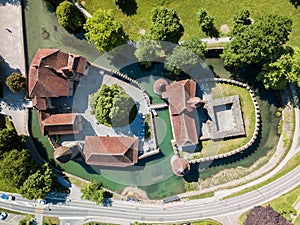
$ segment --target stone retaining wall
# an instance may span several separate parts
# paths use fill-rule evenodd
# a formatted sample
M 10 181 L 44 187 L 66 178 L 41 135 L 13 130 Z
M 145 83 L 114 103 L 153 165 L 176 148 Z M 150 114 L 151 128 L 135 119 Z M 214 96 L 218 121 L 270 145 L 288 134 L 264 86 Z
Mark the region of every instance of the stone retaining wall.
M 238 148 L 227 153 L 217 155 L 213 156 L 200 158 L 198 159 L 190 160 L 189 163 L 197 163 L 210 161 L 214 160 L 228 157 L 241 152 L 247 149 L 254 144 L 254 143 L 257 138 L 259 131 L 260 127 L 261 117 L 259 107 L 254 92 L 250 87 L 250 86 L 244 83 L 237 81 L 229 79 L 221 78 L 208 78 L 210 79 L 205 79 L 202 81 L 207 82 L 216 82 L 232 84 L 238 86 L 245 88 L 249 93 L 251 97 L 253 105 L 254 105 L 255 109 L 255 128 L 251 138 L 248 143 Z

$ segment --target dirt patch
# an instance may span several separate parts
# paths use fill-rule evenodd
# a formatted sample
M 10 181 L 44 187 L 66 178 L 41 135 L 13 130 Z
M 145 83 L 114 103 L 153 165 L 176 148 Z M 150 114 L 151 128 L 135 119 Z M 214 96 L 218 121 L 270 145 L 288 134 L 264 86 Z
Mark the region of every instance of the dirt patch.
M 132 197 L 140 199 L 149 199 L 146 192 L 136 187 L 126 187 L 123 191 L 121 195 L 125 196 Z
M 220 31 L 225 34 L 228 33 L 229 33 L 230 30 L 227 24 L 223 24 L 222 26 L 221 24 Z
M 143 35 L 147 32 L 146 31 L 145 29 L 141 29 L 139 32 L 139 34 Z

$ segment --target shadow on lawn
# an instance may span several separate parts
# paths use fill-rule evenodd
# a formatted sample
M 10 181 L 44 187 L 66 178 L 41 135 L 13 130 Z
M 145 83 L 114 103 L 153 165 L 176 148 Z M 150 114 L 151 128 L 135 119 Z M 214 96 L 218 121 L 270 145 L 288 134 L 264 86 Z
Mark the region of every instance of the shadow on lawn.
M 136 14 L 137 12 L 137 2 L 134 0 L 127 0 L 125 1 L 119 0 L 118 3 L 116 3 L 123 13 L 127 16 L 131 16 Z

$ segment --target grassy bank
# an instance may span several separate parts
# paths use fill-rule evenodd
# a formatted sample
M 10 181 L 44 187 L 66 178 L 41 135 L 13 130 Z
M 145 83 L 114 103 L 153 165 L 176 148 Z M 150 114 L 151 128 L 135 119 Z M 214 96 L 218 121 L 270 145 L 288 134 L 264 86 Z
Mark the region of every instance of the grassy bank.
M 192 0 L 181 1 L 177 0 L 135 0 L 126 2 L 126 8 L 122 9 L 116 5 L 114 0 L 94 0 L 84 1 L 78 0 L 78 2 L 85 2 L 84 7 L 91 13 L 95 12 L 98 9 L 111 9 L 122 23 L 126 32 L 129 34 L 131 39 L 136 40 L 140 40 L 140 33 L 143 28 L 148 31 L 150 24 L 151 8 L 163 5 L 176 9 L 185 29 L 184 36 L 181 38 L 184 40 L 194 36 L 205 37 L 198 24 L 197 25 L 196 14 L 200 8 L 204 8 L 208 10 L 209 13 L 215 17 L 215 24 L 217 29 L 219 29 L 221 25 L 226 24 L 231 28 L 233 24 L 233 14 L 239 9 L 248 8 L 251 13 L 251 17 L 256 21 L 261 16 L 268 12 L 273 12 L 277 14 L 290 17 L 293 21 L 293 31 L 290 37 L 290 43 L 296 46 L 300 46 L 300 18 L 299 9 L 296 9 L 289 1 L 273 0 L 275 1 L 263 0 L 258 3 L 250 0 L 241 1 L 237 0 L 225 1 L 214 1 Z
M 290 160 L 289 160 L 285 167 L 282 169 L 275 175 L 271 178 L 261 183 L 251 187 L 243 189 L 243 190 L 227 196 L 222 199 L 226 199 L 242 195 L 248 192 L 253 191 L 274 181 L 278 179 L 286 174 L 298 166 L 299 166 L 300 157 L 300 153 L 298 153 Z

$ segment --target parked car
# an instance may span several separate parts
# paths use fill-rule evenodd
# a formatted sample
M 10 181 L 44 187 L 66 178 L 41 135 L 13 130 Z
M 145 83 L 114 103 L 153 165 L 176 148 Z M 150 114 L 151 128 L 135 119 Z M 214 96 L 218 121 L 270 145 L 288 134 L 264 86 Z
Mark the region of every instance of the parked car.
M 156 117 L 158 115 L 156 111 L 157 110 L 152 109 L 151 111 L 154 117 Z
M 47 203 L 45 199 L 40 199 L 39 198 L 38 203 L 42 205 L 48 204 Z
M 1 199 L 8 200 L 15 200 L 15 197 L 11 195 L 3 194 L 1 194 L 0 197 Z
M 0 212 L 0 220 L 5 220 L 7 216 L 7 213 L 5 212 Z

